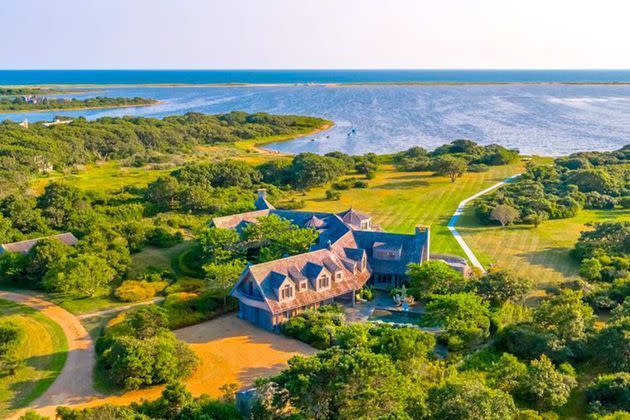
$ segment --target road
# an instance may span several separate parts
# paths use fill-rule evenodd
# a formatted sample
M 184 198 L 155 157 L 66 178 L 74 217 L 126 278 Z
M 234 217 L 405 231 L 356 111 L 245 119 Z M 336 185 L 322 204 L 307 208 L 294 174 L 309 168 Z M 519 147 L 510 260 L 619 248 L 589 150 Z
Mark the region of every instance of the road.
M 61 327 L 66 337 L 68 344 L 68 357 L 62 370 L 51 386 L 38 398 L 30 404 L 29 408 L 37 410 L 40 414 L 54 418 L 56 406 L 70 404 L 91 399 L 99 395 L 93 386 L 92 374 L 96 361 L 93 342 L 88 333 L 76 316 L 62 308 L 42 298 L 35 294 L 17 293 L 5 291 L 0 291 L 0 299 L 12 301 L 32 308 L 39 311 Z M 21 410 L 13 415 L 18 418 L 26 410 Z
M 473 266 L 485 273 L 486 271 L 482 264 L 478 260 L 474 253 L 466 243 L 456 228 L 456 224 L 460 216 L 463 214 L 465 206 L 471 201 L 500 187 L 508 183 L 521 176 L 523 174 L 519 173 L 511 176 L 508 178 L 481 191 L 461 201 L 449 222 L 447 226 Z

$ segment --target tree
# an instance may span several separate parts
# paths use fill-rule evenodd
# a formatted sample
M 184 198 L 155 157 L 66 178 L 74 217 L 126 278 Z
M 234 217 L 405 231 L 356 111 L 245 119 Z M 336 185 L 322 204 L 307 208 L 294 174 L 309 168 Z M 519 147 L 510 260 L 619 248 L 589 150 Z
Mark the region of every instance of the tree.
M 450 156 L 441 156 L 434 161 L 433 166 L 436 174 L 444 176 L 450 176 L 451 182 L 455 182 L 457 177 L 461 177 L 467 168 L 467 164 L 465 160 L 456 157 Z
M 27 257 L 24 254 L 11 252 L 5 252 L 0 255 L 0 281 L 10 283 L 18 283 L 22 281 L 25 275 L 25 270 Z
M 596 318 L 591 307 L 582 301 L 582 293 L 565 289 L 562 293 L 549 299 L 544 300 L 536 310 L 534 314 L 534 325 L 556 336 L 562 343 L 566 344 L 586 339 L 593 329 Z
M 335 179 L 344 173 L 344 166 L 342 162 L 337 159 L 328 157 L 321 156 L 311 153 L 301 153 L 294 157 L 291 168 L 292 180 L 293 185 L 300 190 L 323 185 Z
M 168 331 L 169 320 L 166 310 L 158 305 L 153 304 L 151 305 L 144 305 L 134 308 L 125 314 L 125 322 L 128 326 L 128 329 L 135 338 L 144 339 L 153 337 L 163 332 Z
M 27 281 L 27 286 L 37 288 L 41 287 L 41 283 L 50 266 L 54 263 L 59 261 L 66 257 L 71 252 L 72 248 L 59 240 L 55 238 L 45 238 L 38 241 L 31 249 L 27 255 L 25 263 L 25 278 Z
M 550 359 L 543 354 L 539 359 L 531 361 L 527 369 L 527 373 L 523 377 L 520 384 L 518 392 L 521 397 L 525 400 L 534 403 L 539 409 L 548 409 L 555 408 L 565 405 L 572 390 L 577 384 L 574 375 L 565 373 L 556 369 Z M 571 370 L 568 366 L 565 370 Z
M 264 262 L 274 260 L 289 255 L 299 254 L 308 251 L 317 239 L 319 233 L 315 230 L 310 228 L 302 228 L 293 224 L 288 220 L 273 214 L 268 216 L 258 218 L 257 223 L 248 225 L 243 229 L 242 234 L 243 240 L 250 244 L 259 248 L 258 262 Z
M 114 278 L 116 273 L 110 266 L 106 260 L 96 255 L 90 254 L 82 254 L 75 257 L 65 258 L 52 264 L 43 280 L 43 286 L 47 290 L 60 292 L 78 296 L 86 296 L 93 297 L 100 288 L 109 285 Z
M 416 358 L 420 359 L 424 359 L 432 352 L 435 345 L 435 339 L 432 334 L 412 328 L 399 328 L 383 327 L 378 330 L 378 337 L 372 347 L 375 352 L 382 354 L 386 354 L 396 361 L 400 360 L 405 361 Z
M 230 290 L 238 280 L 246 264 L 241 260 L 232 260 L 232 261 L 219 264 L 217 263 L 209 263 L 203 266 L 205 273 L 205 278 L 208 284 L 208 289 L 219 291 L 223 297 L 224 305 L 224 309 L 227 310 L 227 297 Z
M 105 369 L 108 377 L 114 384 L 122 386 L 126 389 L 138 389 L 144 386 L 149 385 L 168 383 L 187 377 L 194 371 L 198 363 L 197 357 L 186 344 L 178 340 L 172 332 L 162 332 L 155 336 L 145 339 L 141 339 L 130 336 L 122 336 L 114 337 L 110 340 L 109 345 L 100 355 L 99 362 Z
M 512 396 L 502 391 L 492 389 L 475 380 L 465 381 L 466 380 L 452 380 L 443 385 L 431 388 L 428 394 L 427 403 L 431 419 L 448 420 L 454 419 L 463 420 L 493 419 L 500 420 L 512 418 L 517 411 Z
M 175 177 L 167 176 L 161 176 L 155 181 L 149 184 L 145 193 L 145 199 L 155 205 L 156 209 L 160 211 L 174 210 L 180 207 L 179 196 L 183 188 Z
M 89 203 L 85 199 L 84 195 L 78 188 L 59 183 L 50 183 L 45 187 L 44 192 L 37 200 L 37 206 L 40 208 L 52 227 L 59 229 L 64 229 L 71 216 L 75 213 L 88 207 Z
M 389 357 L 372 353 L 364 349 L 344 350 L 334 347 L 307 358 L 295 357 L 289 360 L 289 368 L 271 380 L 280 388 L 287 390 L 287 398 L 277 398 L 282 405 L 289 403 L 307 418 L 323 419 L 328 418 L 376 418 L 403 414 L 411 386 L 405 378 L 395 367 Z
M 426 316 L 428 321 L 435 325 L 442 326 L 445 331 L 444 336 L 450 348 L 456 350 L 477 344 L 486 339 L 489 335 L 490 322 L 488 304 L 480 297 L 471 293 L 458 293 L 460 294 L 434 295 L 431 300 L 426 306 Z
M 600 375 L 590 384 L 586 390 L 586 394 L 589 407 L 589 411 L 600 415 L 609 414 L 618 411 L 625 411 L 630 412 L 630 373 L 625 372 L 621 372 L 616 374 Z
M 465 286 L 465 280 L 462 274 L 457 271 L 444 262 L 439 260 L 430 260 L 420 264 L 409 264 L 407 271 L 410 283 L 410 293 L 417 298 L 424 298 L 434 294 L 444 294 L 461 292 Z
M 523 377 L 527 371 L 527 365 L 519 361 L 514 355 L 507 353 L 503 353 L 501 357 L 492 367 L 487 376 L 488 382 L 494 387 L 511 394 L 519 387 Z
M 502 204 L 496 206 L 492 211 L 490 217 L 491 220 L 496 220 L 504 227 L 511 224 L 518 219 L 519 215 L 519 211 L 513 207 L 508 205 Z
M 220 264 L 226 263 L 240 255 L 241 251 L 240 238 L 239 234 L 233 229 L 226 229 L 211 227 L 201 231 L 197 238 L 204 254 L 204 258 L 208 261 L 213 263 Z
M 595 257 L 602 252 L 612 255 L 626 255 L 630 254 L 630 222 L 625 221 L 619 222 L 605 222 L 595 224 L 594 229 L 581 232 L 580 237 L 577 242 L 572 253 L 578 260 Z
M 509 272 L 496 270 L 489 272 L 472 284 L 474 291 L 495 306 L 500 306 L 506 302 L 520 300 L 532 289 L 532 282 L 528 279 L 516 276 Z
M 627 332 L 630 331 L 630 298 L 626 298 L 623 304 L 614 309 L 611 313 L 611 317 L 604 328 L 598 331 L 591 344 L 591 353 L 596 361 L 607 368 L 617 372 L 625 371 L 630 373 L 630 334 Z
M 534 212 L 529 214 L 522 220 L 526 223 L 528 223 L 534 225 L 534 227 L 538 227 L 542 222 L 548 219 L 548 217 L 547 213 L 539 212 Z
M 19 361 L 15 353 L 18 347 L 24 338 L 25 332 L 19 325 L 11 321 L 4 321 L 0 323 L 0 375 L 9 374 L 13 374 L 19 365 Z

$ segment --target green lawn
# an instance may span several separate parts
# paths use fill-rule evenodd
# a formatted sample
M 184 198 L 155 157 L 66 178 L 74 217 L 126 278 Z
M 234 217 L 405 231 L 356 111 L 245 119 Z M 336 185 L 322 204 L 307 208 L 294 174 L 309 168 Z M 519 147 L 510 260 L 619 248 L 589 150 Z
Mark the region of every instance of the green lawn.
M 0 376 L 0 418 L 6 418 L 11 411 L 21 408 L 26 407 L 49 387 L 60 372 L 64 365 L 67 357 L 67 341 L 61 328 L 48 318 L 31 308 L 4 300 L 0 300 L 0 321 L 13 321 L 23 328 L 25 332 L 25 338 L 18 349 L 18 358 L 23 361 L 23 365 L 16 371 L 14 375 Z
M 134 278 L 141 274 L 145 273 L 152 270 L 156 271 L 171 270 L 177 271 L 176 264 L 173 263 L 177 256 L 184 252 L 192 246 L 193 242 L 188 240 L 169 248 L 160 248 L 148 246 L 141 251 L 132 255 L 132 259 L 128 274 L 128 278 Z
M 541 288 L 558 282 L 578 274 L 578 264 L 569 254 L 581 232 L 589 228 L 585 224 L 596 222 L 630 220 L 630 210 L 581 210 L 574 218 L 544 221 L 538 228 L 527 225 L 515 225 L 504 228 L 497 226 L 481 226 L 473 215 L 472 206 L 469 206 L 458 224 L 458 230 L 485 267 L 493 264 L 534 280 Z
M 129 186 L 144 187 L 162 175 L 170 172 L 174 168 L 166 169 L 158 169 L 136 168 L 123 167 L 119 162 L 111 161 L 88 165 L 74 173 L 65 175 L 60 173 L 54 173 L 44 176 L 36 178 L 31 185 L 31 190 L 36 194 L 42 193 L 44 188 L 48 183 L 56 181 L 62 181 L 87 191 L 101 191 L 110 192 L 119 190 L 125 186 Z
M 524 163 L 519 161 L 510 165 L 493 167 L 489 171 L 480 173 L 466 173 L 453 183 L 446 177 L 433 176 L 430 172 L 398 172 L 390 165 L 381 165 L 374 180 L 367 180 L 370 188 L 341 191 L 341 200 L 331 201 L 325 198 L 325 188 L 317 188 L 295 198 L 306 200 L 306 210 L 325 211 L 341 211 L 351 207 L 372 215 L 374 223 L 381 226 L 385 231 L 401 233 L 413 233 L 416 225 L 431 225 L 431 252 L 465 256 L 447 228 L 447 223 L 460 201 L 508 177 L 524 170 Z

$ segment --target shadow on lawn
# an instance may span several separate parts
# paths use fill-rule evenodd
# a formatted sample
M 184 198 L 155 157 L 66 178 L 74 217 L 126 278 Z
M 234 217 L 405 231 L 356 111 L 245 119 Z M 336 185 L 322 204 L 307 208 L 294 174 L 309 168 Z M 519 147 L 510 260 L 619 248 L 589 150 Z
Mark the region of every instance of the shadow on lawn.
M 424 180 L 415 178 L 416 179 L 405 181 L 398 181 L 390 182 L 373 187 L 372 189 L 410 189 L 419 187 L 428 186 L 430 183 Z
M 578 263 L 569 255 L 570 249 L 565 247 L 557 247 L 555 248 L 547 248 L 535 251 L 527 252 L 518 254 L 517 256 L 525 259 L 528 263 L 546 268 L 568 277 L 578 275 Z M 559 260 L 563 262 L 563 264 L 558 264 Z

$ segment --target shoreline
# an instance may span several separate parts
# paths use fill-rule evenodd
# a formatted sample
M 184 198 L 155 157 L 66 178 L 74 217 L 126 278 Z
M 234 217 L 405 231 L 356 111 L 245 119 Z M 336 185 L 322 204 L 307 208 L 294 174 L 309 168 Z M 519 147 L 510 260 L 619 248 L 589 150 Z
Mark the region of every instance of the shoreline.
M 235 147 L 248 151 L 265 155 L 271 155 L 280 157 L 293 155 L 289 153 L 285 153 L 262 147 L 272 143 L 279 143 L 286 142 L 309 136 L 329 130 L 334 126 L 334 122 L 330 120 L 326 120 L 324 124 L 317 128 L 305 133 L 288 136 L 280 136 L 277 138 L 272 137 L 259 139 L 255 139 L 250 141 L 243 141 L 235 143 Z
M 126 108 L 137 107 L 144 107 L 162 104 L 166 103 L 168 101 L 160 100 L 155 100 L 150 103 L 144 104 L 132 104 L 104 106 L 79 107 L 65 108 L 36 109 L 28 110 L 0 110 L 0 114 L 27 114 L 36 113 L 57 112 L 76 111 L 87 110 L 110 109 Z

